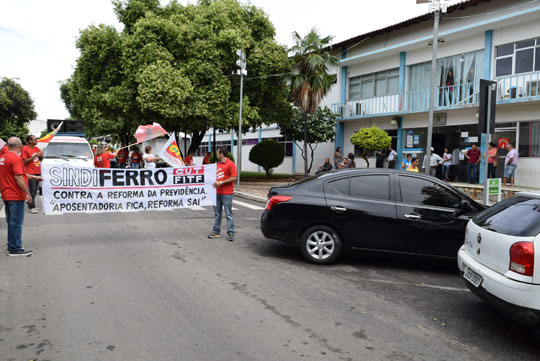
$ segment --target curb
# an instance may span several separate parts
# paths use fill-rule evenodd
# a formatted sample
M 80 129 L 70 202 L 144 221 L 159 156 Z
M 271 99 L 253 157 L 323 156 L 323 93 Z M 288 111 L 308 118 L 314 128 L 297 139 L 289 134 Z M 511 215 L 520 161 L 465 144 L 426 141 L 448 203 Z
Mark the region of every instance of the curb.
M 243 192 L 235 191 L 234 194 L 239 197 L 263 203 L 266 203 L 267 201 L 268 200 L 264 197 L 259 196 L 252 194 Z

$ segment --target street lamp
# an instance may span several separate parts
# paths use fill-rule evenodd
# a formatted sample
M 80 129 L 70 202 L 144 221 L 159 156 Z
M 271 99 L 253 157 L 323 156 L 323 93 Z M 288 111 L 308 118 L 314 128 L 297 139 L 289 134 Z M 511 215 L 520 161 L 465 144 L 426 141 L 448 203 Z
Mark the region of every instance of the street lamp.
M 441 4 L 441 0 L 416 0 L 417 4 L 429 3 L 429 12 L 434 12 L 434 27 L 432 47 L 432 63 L 431 76 L 430 97 L 429 106 L 428 129 L 427 133 L 426 156 L 427 159 L 424 161 L 426 174 L 430 174 L 431 149 L 432 145 L 433 121 L 434 110 L 435 88 L 437 56 L 438 34 L 440 15 L 441 11 L 445 13 L 448 5 L 444 3 Z
M 240 75 L 240 92 L 239 115 L 239 121 L 237 141 L 238 142 L 237 147 L 237 189 L 240 189 L 241 158 L 242 156 L 242 112 L 243 90 L 243 76 L 247 75 L 246 64 L 246 56 L 244 52 L 239 48 L 236 52 L 239 58 L 236 62 L 240 69 L 238 69 L 236 73 Z

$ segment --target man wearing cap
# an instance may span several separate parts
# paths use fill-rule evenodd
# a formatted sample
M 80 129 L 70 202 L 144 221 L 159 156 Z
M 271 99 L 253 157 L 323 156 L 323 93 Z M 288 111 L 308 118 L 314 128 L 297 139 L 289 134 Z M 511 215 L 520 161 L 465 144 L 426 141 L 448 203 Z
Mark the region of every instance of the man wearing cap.
M 20 139 L 15 137 L 10 137 L 7 144 L 8 151 L 0 157 L 0 192 L 5 205 L 6 220 L 8 225 L 8 247 L 7 251 L 9 256 L 27 256 L 31 255 L 31 250 L 25 250 L 22 246 L 22 227 L 24 219 L 24 204 L 32 204 L 32 197 L 30 194 L 27 183 L 29 177 L 37 180 L 40 177 L 26 174 L 23 160 L 18 155 L 22 148 L 22 143 Z
M 431 177 L 436 175 L 437 168 L 440 164 L 442 162 L 442 158 L 437 154 L 434 152 L 434 148 L 432 146 L 431 148 L 430 167 L 430 173 Z M 423 167 L 425 170 L 427 157 L 424 157 Z

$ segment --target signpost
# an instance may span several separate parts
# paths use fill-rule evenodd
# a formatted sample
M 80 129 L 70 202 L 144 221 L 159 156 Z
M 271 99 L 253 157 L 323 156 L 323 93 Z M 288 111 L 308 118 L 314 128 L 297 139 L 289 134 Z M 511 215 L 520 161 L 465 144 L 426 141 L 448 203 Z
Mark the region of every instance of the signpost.
M 488 189 L 488 193 L 487 191 L 488 197 L 488 202 L 489 200 L 489 196 L 493 195 L 497 195 L 497 202 L 501 202 L 501 179 L 499 178 L 490 178 L 492 179 L 487 179 Z
M 491 133 L 495 126 L 496 93 L 496 84 L 498 83 L 492 81 L 481 79 L 480 82 L 479 116 L 479 133 L 485 133 L 485 145 L 483 157 L 484 157 L 484 170 L 483 174 L 484 184 L 484 204 L 489 205 L 488 166 L 489 162 L 488 161 L 489 154 L 488 149 L 488 145 L 491 140 Z M 500 195 L 499 200 L 500 202 Z

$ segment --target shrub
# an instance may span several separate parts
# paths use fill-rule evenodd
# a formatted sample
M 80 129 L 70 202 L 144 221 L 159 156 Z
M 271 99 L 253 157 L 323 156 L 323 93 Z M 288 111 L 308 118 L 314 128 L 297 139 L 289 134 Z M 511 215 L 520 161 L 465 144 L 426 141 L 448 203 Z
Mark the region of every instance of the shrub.
M 273 169 L 279 166 L 283 161 L 285 156 L 285 152 L 284 147 L 275 140 L 268 139 L 270 140 L 265 140 L 259 143 L 252 148 L 249 154 L 249 160 L 254 163 L 262 167 L 265 171 L 267 176 L 271 174 Z

